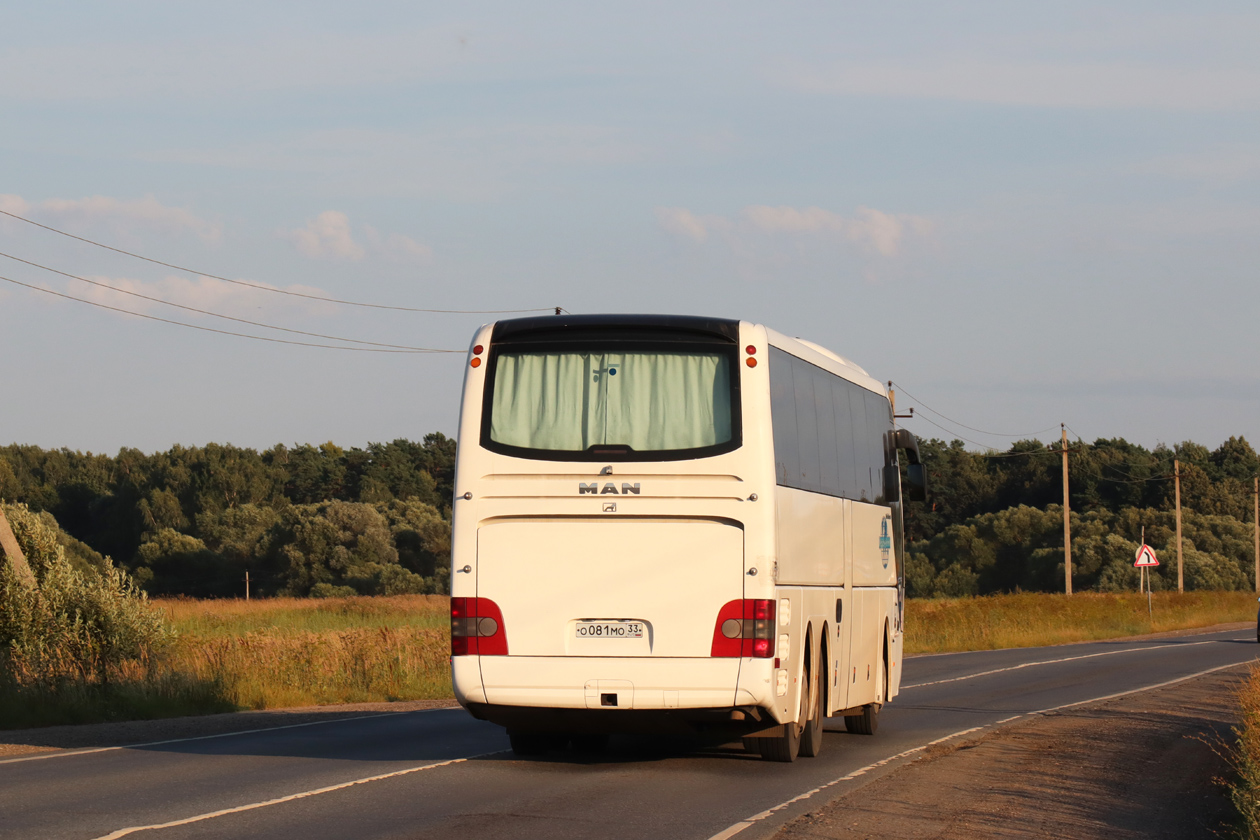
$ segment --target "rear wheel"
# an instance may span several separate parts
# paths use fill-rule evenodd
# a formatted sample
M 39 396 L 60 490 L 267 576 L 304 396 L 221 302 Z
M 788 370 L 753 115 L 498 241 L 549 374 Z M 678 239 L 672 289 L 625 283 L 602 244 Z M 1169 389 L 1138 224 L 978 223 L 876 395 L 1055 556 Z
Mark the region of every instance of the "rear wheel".
M 794 721 L 788 721 L 783 724 L 783 733 L 774 737 L 757 739 L 761 756 L 767 760 L 781 762 L 794 762 L 801 752 L 801 739 L 803 727 L 801 723 L 808 715 L 809 687 L 804 687 L 801 692 L 800 710 Z
M 878 717 L 880 708 L 878 704 L 869 704 L 864 706 L 861 714 L 844 717 L 845 725 L 848 732 L 863 735 L 875 735 L 878 728 Z
M 824 728 L 823 701 L 822 686 L 826 679 L 820 679 L 823 675 L 823 669 L 820 665 L 811 676 L 809 690 L 810 702 L 813 712 L 805 722 L 800 738 L 800 755 L 807 757 L 815 757 L 820 753 L 822 745 Z

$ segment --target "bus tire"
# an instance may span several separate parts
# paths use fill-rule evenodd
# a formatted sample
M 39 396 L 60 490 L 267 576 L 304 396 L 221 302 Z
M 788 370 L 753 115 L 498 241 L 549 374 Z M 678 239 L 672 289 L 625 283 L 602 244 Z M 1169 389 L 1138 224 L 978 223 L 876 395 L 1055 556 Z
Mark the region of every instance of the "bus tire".
M 800 738 L 800 755 L 806 757 L 815 757 L 820 753 L 822 746 L 824 726 L 823 701 L 821 686 L 825 683 L 825 679 L 820 679 L 823 675 L 823 670 L 819 667 L 811 677 L 810 683 L 810 693 L 813 712 L 804 724 Z
M 778 762 L 794 762 L 801 752 L 801 741 L 802 727 L 799 722 L 808 715 L 808 690 L 802 690 L 800 710 L 795 720 L 784 722 L 783 727 L 783 734 L 776 737 L 764 738 L 759 738 L 759 749 L 763 759 Z
M 508 730 L 508 735 L 512 751 L 519 757 L 533 757 L 545 755 L 553 745 L 555 739 L 551 734 L 543 732 L 515 730 Z
M 878 717 L 880 708 L 879 704 L 872 703 L 864 706 L 861 714 L 844 717 L 845 725 L 848 732 L 861 735 L 875 735 L 878 728 Z

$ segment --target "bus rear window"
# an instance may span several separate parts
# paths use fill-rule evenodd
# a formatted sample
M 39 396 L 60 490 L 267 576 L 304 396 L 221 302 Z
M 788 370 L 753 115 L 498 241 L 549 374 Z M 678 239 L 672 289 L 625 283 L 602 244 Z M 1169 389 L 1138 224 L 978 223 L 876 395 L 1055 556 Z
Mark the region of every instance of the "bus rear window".
M 654 460 L 700 457 L 738 447 L 738 375 L 732 347 L 641 348 L 553 347 L 545 348 L 499 347 L 492 355 L 482 433 L 483 445 L 493 450 L 535 458 L 571 460 Z

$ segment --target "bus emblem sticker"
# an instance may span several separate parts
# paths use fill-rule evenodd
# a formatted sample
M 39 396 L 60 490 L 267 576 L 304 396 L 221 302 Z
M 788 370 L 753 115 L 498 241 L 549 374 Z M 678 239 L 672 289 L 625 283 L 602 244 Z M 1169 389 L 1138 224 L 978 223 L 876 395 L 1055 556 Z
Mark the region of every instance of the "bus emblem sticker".
M 889 535 L 889 518 L 883 518 L 881 525 L 881 534 L 879 540 L 879 546 L 884 569 L 888 567 L 890 554 L 891 542 Z

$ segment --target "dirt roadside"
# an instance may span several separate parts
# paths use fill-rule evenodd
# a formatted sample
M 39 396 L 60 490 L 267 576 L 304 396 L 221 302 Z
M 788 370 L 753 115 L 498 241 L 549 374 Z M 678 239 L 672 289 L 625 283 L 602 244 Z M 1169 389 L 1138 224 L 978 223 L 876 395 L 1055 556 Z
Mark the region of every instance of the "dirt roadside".
M 1229 768 L 1221 753 L 1232 740 L 1237 716 L 1236 691 L 1248 669 L 1246 664 L 1176 685 L 1036 717 L 971 740 L 934 748 L 923 758 L 789 823 L 775 835 L 775 840 L 855 840 L 878 837 L 887 840 L 951 840 L 1001 838 L 1072 838 L 1076 840 L 1144 838 L 1206 838 L 1230 836 L 1231 809 L 1225 790 L 1216 780 L 1229 776 Z

